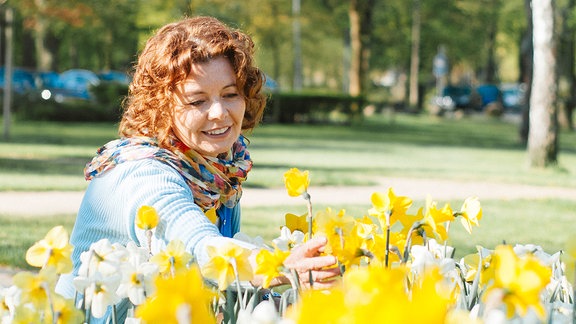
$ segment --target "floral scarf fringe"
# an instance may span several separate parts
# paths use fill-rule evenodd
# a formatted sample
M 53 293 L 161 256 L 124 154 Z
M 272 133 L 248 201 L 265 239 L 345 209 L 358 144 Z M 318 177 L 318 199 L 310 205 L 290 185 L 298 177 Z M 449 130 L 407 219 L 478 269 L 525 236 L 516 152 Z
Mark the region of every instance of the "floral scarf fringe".
M 98 149 L 97 154 L 85 167 L 85 180 L 90 180 L 103 174 L 123 162 L 151 158 L 158 160 L 171 166 L 181 174 L 193 192 L 195 203 L 206 211 L 212 208 L 218 208 L 221 204 L 230 208 L 236 205 L 242 195 L 241 183 L 246 180 L 247 175 L 252 167 L 252 162 L 243 136 L 240 136 L 232 148 L 230 152 L 221 154 L 217 157 L 205 157 L 191 149 L 185 152 L 177 150 L 175 152 L 159 147 L 157 141 L 152 138 L 142 137 L 123 138 L 111 141 Z M 176 147 L 183 147 L 182 143 L 174 143 Z

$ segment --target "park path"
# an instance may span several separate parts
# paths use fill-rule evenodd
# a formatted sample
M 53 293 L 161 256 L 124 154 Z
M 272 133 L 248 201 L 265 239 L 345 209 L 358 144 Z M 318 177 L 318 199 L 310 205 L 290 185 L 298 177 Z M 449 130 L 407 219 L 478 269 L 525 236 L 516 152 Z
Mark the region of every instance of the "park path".
M 496 199 L 523 199 L 556 198 L 576 200 L 576 188 L 558 187 L 551 187 L 484 182 L 465 182 L 448 180 L 405 178 L 382 178 L 377 185 L 371 186 L 349 187 L 312 187 L 308 190 L 314 204 L 365 204 L 370 207 L 370 195 L 374 192 L 386 192 L 388 188 L 392 187 L 397 195 L 407 196 L 415 200 L 425 199 L 428 194 L 435 200 L 439 202 L 456 199 L 464 199 L 468 197 L 477 197 L 481 200 Z M 80 204 L 84 192 L 0 192 L 0 215 L 8 215 L 16 217 L 44 216 L 48 217 L 60 214 L 75 214 Z M 287 205 L 302 204 L 302 199 L 289 197 L 283 188 L 271 189 L 245 188 L 243 193 L 242 202 L 242 207 L 252 207 L 276 205 Z M 11 278 L 14 273 L 13 269 L 0 267 L 0 286 L 8 287 L 12 282 Z
M 386 192 L 389 187 L 393 188 L 397 195 L 406 196 L 416 200 L 425 199 L 428 194 L 436 201 L 455 199 L 464 199 L 468 197 L 477 196 L 480 200 L 495 199 L 528 199 L 547 198 L 576 199 L 576 188 L 511 184 L 487 182 L 467 182 L 448 180 L 413 178 L 397 178 L 381 178 L 378 185 L 350 187 L 312 187 L 308 190 L 315 204 L 370 204 L 370 196 L 374 191 Z M 23 216 L 50 216 L 60 214 L 75 214 L 80 204 L 84 192 L 66 192 L 53 191 L 49 192 L 0 192 L 0 215 Z M 255 207 L 269 205 L 286 205 L 301 204 L 303 200 L 288 196 L 285 189 L 281 188 L 270 189 L 252 188 L 245 188 L 243 193 L 242 202 L 242 207 Z

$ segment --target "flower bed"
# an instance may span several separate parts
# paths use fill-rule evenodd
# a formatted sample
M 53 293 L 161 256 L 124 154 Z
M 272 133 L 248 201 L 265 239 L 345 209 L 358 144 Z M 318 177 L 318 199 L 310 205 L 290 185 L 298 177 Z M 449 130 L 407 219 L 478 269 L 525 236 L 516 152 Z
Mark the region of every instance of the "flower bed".
M 442 206 L 430 199 L 413 213 L 412 199 L 396 194 L 391 187 L 386 193 L 374 192 L 370 198 L 373 207 L 364 216 L 328 209 L 314 213 L 308 188 L 309 172 L 290 169 L 284 176 L 289 196 L 303 197 L 308 209 L 305 215 L 286 214 L 286 226 L 281 229 L 279 237 L 269 242 L 239 234 L 234 237 L 261 246 L 254 269 L 248 259 L 250 251 L 232 243 L 219 248 L 208 248 L 209 262 L 200 268 L 180 241 L 174 240 L 161 252 L 151 255 L 149 246 L 138 246 L 132 242 L 124 246 L 104 240 L 97 242 L 81 257 L 82 265 L 74 282 L 79 296 L 74 300 L 66 300 L 53 291 L 58 275 L 70 272 L 72 267 L 67 233 L 61 226 L 56 227 L 27 251 L 26 260 L 30 265 L 41 268 L 37 273 L 21 272 L 14 276 L 14 285 L 0 290 L 2 323 L 83 323 L 95 319 L 116 318 L 121 305 L 127 309 L 127 323 L 447 323 L 571 323 L 573 310 L 574 247 L 567 246 L 566 253 L 549 254 L 534 245 L 500 245 L 490 249 L 478 246 L 477 253 L 458 259 L 454 259 L 454 249 L 446 244 L 450 228 L 456 220 L 470 233 L 481 223 L 482 209 L 478 198 L 467 198 L 457 211 L 447 204 Z M 341 275 L 326 289 L 312 289 L 302 286 L 297 274 L 283 264 L 293 248 L 316 236 L 325 236 L 328 242 L 324 254 L 335 256 Z M 136 225 L 151 235 L 159 221 L 155 209 L 144 205 L 139 211 Z M 270 287 L 273 279 L 281 276 L 288 278 L 290 285 Z M 249 284 L 255 274 L 264 279 L 259 288 Z M 325 282 L 310 280 L 317 288 Z

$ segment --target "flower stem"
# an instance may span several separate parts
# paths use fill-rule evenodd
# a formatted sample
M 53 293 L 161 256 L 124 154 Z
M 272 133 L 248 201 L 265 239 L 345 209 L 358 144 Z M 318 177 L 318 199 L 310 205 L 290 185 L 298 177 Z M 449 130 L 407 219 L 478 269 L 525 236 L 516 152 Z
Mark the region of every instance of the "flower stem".
M 235 259 L 233 257 L 231 260 L 231 264 L 232 264 L 236 281 L 237 294 L 239 303 L 242 310 L 245 310 L 245 305 L 243 299 L 239 276 L 237 269 L 237 264 Z
M 391 211 L 386 211 L 385 215 L 386 217 L 386 240 L 385 259 L 385 267 L 387 268 L 389 264 L 390 243 L 390 232 L 391 234 L 390 223 Z
M 151 247 L 151 243 L 152 235 L 153 235 L 152 230 L 148 229 L 147 231 L 146 229 L 146 234 L 147 244 L 149 255 L 152 255 Z
M 308 231 L 309 239 L 311 239 L 313 234 L 312 232 L 313 226 L 312 221 L 313 223 L 312 204 L 310 195 L 306 192 L 305 193 L 304 191 L 303 196 L 307 203 L 308 215 Z M 309 270 L 309 282 L 311 289 L 313 286 L 313 279 L 312 270 Z

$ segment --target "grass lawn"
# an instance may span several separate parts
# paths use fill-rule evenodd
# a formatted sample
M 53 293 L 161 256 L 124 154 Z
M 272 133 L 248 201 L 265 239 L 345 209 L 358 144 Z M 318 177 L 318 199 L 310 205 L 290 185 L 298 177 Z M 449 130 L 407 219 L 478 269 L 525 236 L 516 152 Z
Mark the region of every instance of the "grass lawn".
M 576 187 L 576 133 L 561 132 L 560 137 L 559 166 L 546 170 L 533 170 L 526 168 L 526 151 L 518 141 L 516 125 L 496 119 L 477 117 L 459 120 L 397 114 L 393 117 L 378 116 L 367 119 L 360 125 L 349 126 L 327 125 L 262 125 L 250 135 L 250 151 L 255 164 L 246 186 L 261 187 L 282 187 L 282 175 L 290 166 L 310 170 L 313 185 L 367 185 L 382 177 L 400 177 L 433 178 L 472 181 L 476 180 L 525 184 Z M 116 137 L 116 125 L 106 124 L 31 122 L 14 121 L 10 141 L 0 141 L 0 191 L 15 190 L 83 190 L 86 186 L 82 173 L 85 163 L 89 161 L 98 147 Z M 575 232 L 576 201 L 566 201 L 555 199 L 533 199 L 529 200 L 498 200 L 482 201 L 485 216 L 470 237 L 458 223 L 452 227 L 450 243 L 456 247 L 459 255 L 475 251 L 475 245 L 491 248 L 500 242 L 540 244 L 550 253 L 559 250 L 568 236 Z M 24 218 L 0 214 L 0 263 L 25 268 L 24 256 L 26 249 L 44 236 L 52 226 L 62 224 L 71 229 L 74 215 L 64 215 L 54 218 Z M 286 212 L 305 213 L 303 204 L 300 211 L 293 206 L 272 206 L 264 208 L 244 208 L 243 231 L 251 235 L 260 235 L 269 240 L 275 236 Z M 345 208 L 351 215 L 362 216 L 370 206 L 329 206 L 335 209 Z M 458 209 L 461 202 L 449 202 Z M 328 206 L 314 206 L 316 212 Z M 415 208 L 423 206 L 423 202 L 415 202 Z

